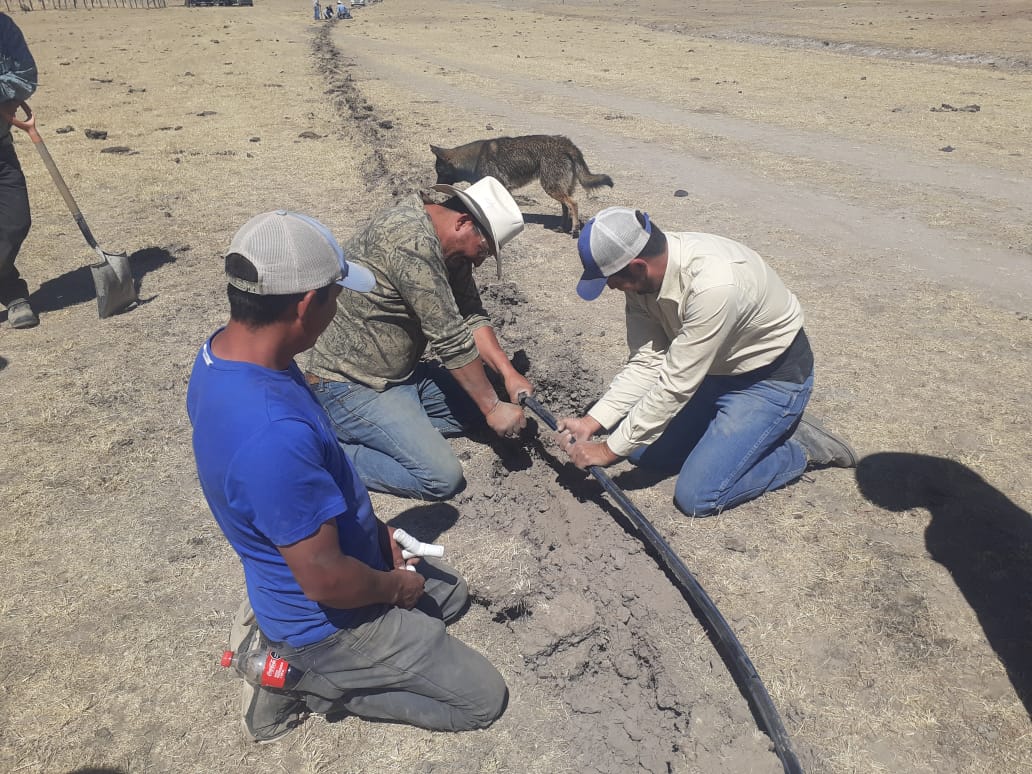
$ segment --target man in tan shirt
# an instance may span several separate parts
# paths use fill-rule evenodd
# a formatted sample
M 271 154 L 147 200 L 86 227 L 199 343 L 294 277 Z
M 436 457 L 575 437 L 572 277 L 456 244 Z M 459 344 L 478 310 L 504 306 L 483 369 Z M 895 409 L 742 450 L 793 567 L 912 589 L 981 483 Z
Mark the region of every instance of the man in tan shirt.
M 700 233 L 664 233 L 645 213 L 620 206 L 603 210 L 585 226 L 577 243 L 584 271 L 576 290 L 585 301 L 597 298 L 607 286 L 625 293 L 629 359 L 600 400 L 582 418 L 564 417 L 559 422 L 560 442 L 578 468 L 610 465 L 625 457 L 638 465 L 665 474 L 678 473 L 674 503 L 692 517 L 711 515 L 796 480 L 809 466 L 856 466 L 855 454 L 846 442 L 830 434 L 813 417 L 802 417 L 813 386 L 813 356 L 803 326 L 803 313 L 798 301 L 756 252 L 728 238 Z M 590 441 L 592 434 L 611 429 L 606 441 Z

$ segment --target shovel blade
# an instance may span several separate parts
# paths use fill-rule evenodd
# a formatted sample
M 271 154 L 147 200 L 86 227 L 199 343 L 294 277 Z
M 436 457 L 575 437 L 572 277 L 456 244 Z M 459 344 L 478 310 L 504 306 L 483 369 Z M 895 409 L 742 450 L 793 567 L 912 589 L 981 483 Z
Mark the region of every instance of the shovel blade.
M 103 319 L 126 310 L 138 302 L 138 297 L 127 254 L 117 254 L 103 253 L 104 260 L 90 266 L 96 291 L 99 317 Z

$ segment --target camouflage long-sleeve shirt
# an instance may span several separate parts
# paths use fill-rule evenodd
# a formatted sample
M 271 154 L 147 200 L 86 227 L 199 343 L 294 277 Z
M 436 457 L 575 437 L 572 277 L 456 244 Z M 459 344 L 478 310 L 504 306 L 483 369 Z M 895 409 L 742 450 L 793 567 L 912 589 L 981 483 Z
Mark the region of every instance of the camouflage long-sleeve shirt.
M 12 19 L 5 14 L 0 13 L 0 103 L 12 100 L 27 100 L 37 88 L 37 68 L 21 31 Z M 10 126 L 6 121 L 0 120 L 0 141 L 10 134 Z
M 354 381 L 380 391 L 406 380 L 429 347 L 449 370 L 470 364 L 479 354 L 471 331 L 489 323 L 473 278 L 472 265 L 466 262 L 453 268 L 446 266 L 440 243 L 419 196 L 414 195 L 376 216 L 344 245 L 347 258 L 370 269 L 378 281 L 374 290 L 366 294 L 345 290 L 339 295 L 336 316 L 313 348 L 299 359 L 306 370 L 325 379 Z

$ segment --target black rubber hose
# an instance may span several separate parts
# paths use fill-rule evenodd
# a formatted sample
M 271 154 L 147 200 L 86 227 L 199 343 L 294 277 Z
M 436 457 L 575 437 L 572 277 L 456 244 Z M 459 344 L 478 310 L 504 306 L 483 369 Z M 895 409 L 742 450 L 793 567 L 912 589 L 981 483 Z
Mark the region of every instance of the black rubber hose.
M 776 707 L 750 659 L 728 623 L 707 593 L 662 536 L 627 496 L 599 466 L 589 466 L 588 471 L 601 485 L 633 523 L 639 532 L 691 600 L 707 626 L 727 667 L 752 708 L 759 727 L 771 739 L 786 774 L 802 774 L 802 770 Z M 557 421 L 553 414 L 533 397 L 524 395 L 520 401 L 532 411 L 553 430 L 557 430 Z

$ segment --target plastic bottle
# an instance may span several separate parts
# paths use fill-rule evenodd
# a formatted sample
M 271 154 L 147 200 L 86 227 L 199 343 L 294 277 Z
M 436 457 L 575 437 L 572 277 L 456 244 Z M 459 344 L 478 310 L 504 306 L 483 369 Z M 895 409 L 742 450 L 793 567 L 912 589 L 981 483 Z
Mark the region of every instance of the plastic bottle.
M 304 671 L 292 666 L 284 659 L 279 657 L 270 649 L 236 653 L 227 650 L 222 655 L 221 666 L 234 669 L 243 679 L 255 685 L 280 690 L 292 690 L 304 674 Z

